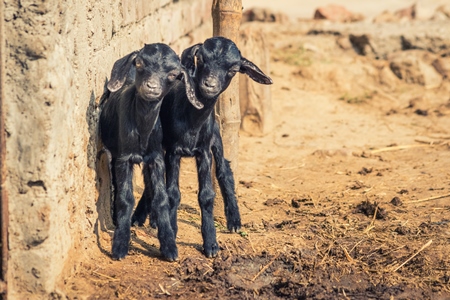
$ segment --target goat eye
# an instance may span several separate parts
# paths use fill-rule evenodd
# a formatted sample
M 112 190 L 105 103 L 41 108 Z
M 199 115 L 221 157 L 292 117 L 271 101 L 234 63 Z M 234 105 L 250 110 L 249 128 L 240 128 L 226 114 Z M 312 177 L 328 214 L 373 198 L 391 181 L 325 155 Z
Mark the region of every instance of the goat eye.
M 230 70 L 229 72 L 228 70 L 228 74 L 227 72 L 228 76 L 230 76 L 230 77 L 235 75 L 237 72 L 236 70 Z
M 233 76 L 239 71 L 239 67 L 234 67 L 230 69 L 227 74 L 229 75 L 227 76 Z
M 173 73 L 169 73 L 168 76 L 168 80 L 173 81 L 177 78 L 179 74 Z
M 135 62 L 136 69 L 139 71 L 142 71 L 144 69 L 144 65 L 143 61 L 139 58 L 137 58 Z
M 203 59 L 202 56 L 195 56 L 196 60 L 196 62 L 195 60 L 196 65 L 203 65 L 204 61 L 203 63 Z

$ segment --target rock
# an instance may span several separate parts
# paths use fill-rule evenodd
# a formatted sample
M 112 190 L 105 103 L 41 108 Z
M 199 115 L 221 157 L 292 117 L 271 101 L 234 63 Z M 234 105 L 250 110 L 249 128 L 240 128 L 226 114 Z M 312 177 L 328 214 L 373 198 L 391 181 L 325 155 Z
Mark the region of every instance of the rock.
M 398 10 L 393 13 L 387 10 L 383 11 L 380 15 L 376 16 L 373 21 L 375 23 L 394 22 L 398 22 L 402 20 L 411 20 L 416 19 L 417 13 L 416 4 L 415 4 L 411 6 L 403 9 Z
M 383 85 L 389 87 L 387 88 L 393 89 L 398 86 L 398 85 L 400 81 L 398 77 L 394 74 L 388 65 L 382 67 L 379 73 L 379 83 Z
M 408 33 L 401 36 L 400 37 L 401 44 L 402 50 L 419 49 L 428 51 L 434 53 L 441 53 L 443 49 L 450 49 L 450 40 L 442 38 L 438 36 L 424 35 L 426 36 L 420 35 L 422 36 L 415 35 L 411 33 Z
M 392 205 L 397 206 L 401 206 L 403 204 L 400 198 L 396 196 L 396 197 L 393 198 L 390 202 Z
M 254 7 L 256 8 L 251 8 L 245 11 L 244 12 L 242 16 L 242 23 L 247 22 L 257 21 L 262 22 L 271 22 L 284 23 L 289 22 L 289 17 L 285 14 L 280 12 L 276 12 L 270 9 L 266 8 L 262 8 Z
M 435 5 L 433 5 L 427 1 L 416 1 L 416 19 L 419 20 L 430 20 L 437 10 Z
M 367 22 L 361 22 L 356 24 L 324 22 L 318 22 L 306 33 L 309 35 L 320 35 L 335 36 L 338 44 L 341 48 L 347 50 L 349 41 L 345 40 L 351 35 L 356 37 L 367 36 L 370 44 L 376 54 L 375 58 L 382 59 L 386 59 L 389 54 L 396 51 L 415 49 L 421 49 L 444 56 L 450 56 L 450 32 L 446 26 L 449 22 L 437 22 L 426 20 L 427 21 L 405 22 L 400 24 L 395 22 L 390 22 L 374 25 Z
M 439 11 L 434 9 L 434 7 L 425 1 L 420 1 L 422 2 L 417 2 L 411 6 L 400 9 L 393 12 L 388 10 L 383 11 L 382 13 L 375 17 L 373 21 L 376 23 L 389 22 L 401 22 L 405 23 L 412 20 L 423 20 L 436 19 L 436 16 L 439 15 Z
M 439 86 L 442 81 L 442 76 L 432 65 L 434 55 L 426 51 L 418 50 L 410 50 L 406 51 L 396 52 L 387 59 L 390 61 L 390 68 L 397 77 L 407 83 L 423 85 L 427 88 L 433 88 Z
M 436 70 L 439 73 L 445 78 L 450 78 L 450 57 L 446 56 L 448 57 L 440 57 L 433 61 L 432 64 L 432 65 Z
M 315 150 L 311 155 L 316 156 L 323 158 L 338 156 L 347 157 L 345 156 L 350 156 L 350 151 L 346 149 L 317 149 L 319 150 Z
M 337 22 L 355 22 L 364 20 L 364 16 L 361 14 L 353 13 L 349 11 L 344 7 L 339 5 L 330 4 L 330 5 L 325 6 L 317 8 L 314 15 L 314 19 L 324 19 Z
M 449 116 L 450 114 L 450 98 L 445 102 L 440 104 L 436 110 L 434 111 L 440 116 Z
M 399 20 L 398 16 L 395 16 L 392 12 L 385 10 L 387 11 L 384 11 L 373 19 L 373 22 L 376 23 L 395 22 L 399 21 Z
M 447 15 L 442 12 L 436 11 L 432 16 L 430 19 L 430 20 L 435 21 L 445 21 L 450 18 L 448 17 L 447 16 Z
M 432 105 L 431 105 L 430 101 L 427 97 L 419 96 L 413 98 L 409 100 L 409 104 L 407 108 L 408 108 L 415 112 L 416 114 L 421 115 L 427 115 Z
M 436 10 L 436 12 L 442 13 L 444 15 L 448 18 L 450 19 L 450 4 L 443 4 L 445 5 L 439 6 Z
M 337 45 L 342 49 L 344 50 L 348 50 L 353 49 L 353 45 L 352 44 L 347 36 L 339 36 L 336 40 Z
M 370 41 L 371 40 L 370 36 L 366 34 L 360 35 L 356 35 L 350 34 L 349 36 L 349 40 L 351 43 L 356 52 L 360 55 L 367 55 L 371 54 L 375 56 L 376 56 L 376 52 Z
M 417 12 L 416 8 L 416 4 L 413 4 L 412 6 L 402 9 L 398 10 L 393 14 L 400 19 L 406 18 L 407 19 L 411 20 L 416 19 Z

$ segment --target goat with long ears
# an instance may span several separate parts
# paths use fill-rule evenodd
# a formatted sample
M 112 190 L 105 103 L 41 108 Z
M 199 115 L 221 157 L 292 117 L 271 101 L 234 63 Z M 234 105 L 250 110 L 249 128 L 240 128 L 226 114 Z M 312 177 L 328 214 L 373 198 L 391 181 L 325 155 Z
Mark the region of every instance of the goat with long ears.
M 178 255 L 175 239 L 175 234 L 171 226 L 169 200 L 167 195 L 164 176 L 165 172 L 164 157 L 162 146 L 162 130 L 159 116 L 162 100 L 173 86 L 182 79 L 187 101 L 191 101 L 189 105 L 200 109 L 204 106 L 196 100 L 195 94 L 194 83 L 180 63 L 180 59 L 170 47 L 164 44 L 159 43 L 146 45 L 140 51 L 135 51 L 116 61 L 111 72 L 111 78 L 107 85 L 108 89 L 102 97 L 100 120 L 100 132 L 101 138 L 110 159 L 110 169 L 113 190 L 112 194 L 113 220 L 115 228 L 112 246 L 112 257 L 117 260 L 126 256 L 128 252 L 130 237 L 131 216 L 135 201 L 133 194 L 132 178 L 133 174 L 133 165 L 142 163 L 146 194 L 142 195 L 140 202 L 150 202 L 147 198 L 151 198 L 151 209 L 154 224 L 158 229 L 161 254 L 170 261 L 176 260 Z
M 221 37 L 212 37 L 203 43 L 197 44 L 183 51 L 181 58 L 182 65 L 185 66 L 194 83 L 195 96 L 198 102 L 202 104 L 202 109 L 189 102 L 185 83 L 179 81 L 165 98 L 161 107 L 160 115 L 163 131 L 163 147 L 165 148 L 166 182 L 170 206 L 170 221 L 175 234 L 177 233 L 177 212 L 181 196 L 179 187 L 180 157 L 196 157 L 199 187 L 198 199 L 201 210 L 202 222 L 201 229 L 203 240 L 203 250 L 207 257 L 215 257 L 219 250 L 213 218 L 213 207 L 215 195 L 211 173 L 213 156 L 216 164 L 216 176 L 223 196 L 228 229 L 233 232 L 239 231 L 241 227 L 241 220 L 235 192 L 235 184 L 231 168 L 228 161 L 224 158 L 222 140 L 220 135 L 219 126 L 214 117 L 214 107 L 220 94 L 226 89 L 237 72 L 246 74 L 255 81 L 262 84 L 271 84 L 272 80 L 259 69 L 255 64 L 241 56 L 239 49 L 231 40 Z M 132 220 L 142 226 L 146 218 L 148 209 L 144 203 L 139 203 Z M 152 223 L 153 212 L 150 218 Z

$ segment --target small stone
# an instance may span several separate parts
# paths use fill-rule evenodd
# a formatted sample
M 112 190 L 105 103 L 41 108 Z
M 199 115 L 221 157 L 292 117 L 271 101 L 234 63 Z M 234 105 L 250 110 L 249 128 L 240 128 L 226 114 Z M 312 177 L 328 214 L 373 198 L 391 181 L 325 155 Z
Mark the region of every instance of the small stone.
M 390 202 L 392 205 L 397 206 L 401 206 L 403 203 L 400 199 L 399 197 L 394 197 Z
M 314 15 L 314 19 L 326 19 L 331 21 L 342 22 L 354 22 L 363 20 L 364 16 L 360 14 L 353 13 L 348 10 L 344 7 L 339 5 L 332 4 L 324 6 L 317 8 Z

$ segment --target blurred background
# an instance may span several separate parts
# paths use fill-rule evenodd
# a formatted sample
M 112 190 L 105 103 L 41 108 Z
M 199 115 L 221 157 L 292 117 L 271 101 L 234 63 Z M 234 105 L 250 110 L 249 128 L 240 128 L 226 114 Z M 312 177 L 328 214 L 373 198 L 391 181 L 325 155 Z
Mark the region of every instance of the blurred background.
M 354 0 L 338 0 L 334 1 L 324 0 L 289 0 L 267 1 L 263 2 L 256 0 L 243 0 L 242 2 L 245 10 L 252 7 L 266 7 L 276 11 L 280 11 L 285 13 L 291 17 L 296 18 L 308 19 L 312 17 L 317 7 L 324 6 L 330 4 L 336 4 L 344 6 L 350 10 L 358 13 L 362 13 L 368 18 L 372 18 L 378 15 L 382 12 L 387 9 L 394 11 L 412 5 L 416 3 L 418 7 L 423 7 L 420 11 L 419 18 L 426 18 L 432 15 L 437 6 L 449 3 L 445 0 L 420 0 L 416 1 L 412 0 L 368 0 L 364 1 Z

